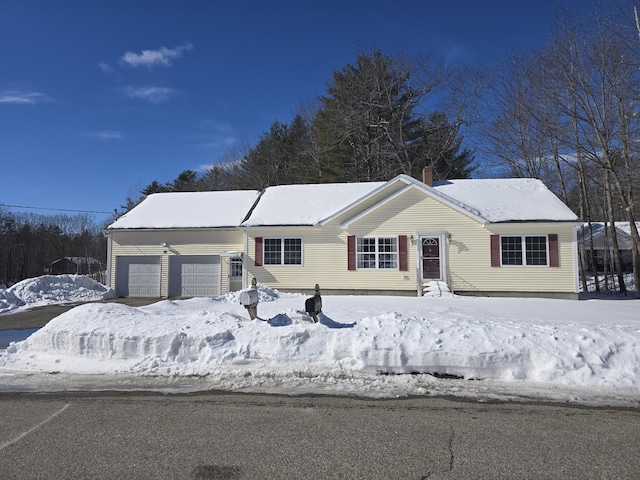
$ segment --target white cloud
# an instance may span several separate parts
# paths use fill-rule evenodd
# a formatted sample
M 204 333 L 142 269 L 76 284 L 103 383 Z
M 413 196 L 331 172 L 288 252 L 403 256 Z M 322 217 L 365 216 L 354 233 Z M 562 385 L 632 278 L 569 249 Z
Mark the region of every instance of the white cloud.
M 114 73 L 114 69 L 108 64 L 105 62 L 98 62 L 98 66 L 103 72 L 108 73 Z
M 133 87 L 129 86 L 124 89 L 126 96 L 130 98 L 144 100 L 153 103 L 162 103 L 170 100 L 170 97 L 175 91 L 167 87 L 148 86 L 140 87 Z
M 183 52 L 191 50 L 194 47 L 190 44 L 184 44 L 171 49 L 169 49 L 163 46 L 157 50 L 144 50 L 140 53 L 135 53 L 128 50 L 121 58 L 122 62 L 132 67 L 144 67 L 151 68 L 155 66 L 159 66 L 170 67 L 173 59 L 180 58 L 183 54 Z
M 94 138 L 101 140 L 120 140 L 123 138 L 123 134 L 121 132 L 113 130 L 101 130 L 103 131 L 89 132 L 88 135 Z
M 15 104 L 32 104 L 51 101 L 50 97 L 43 93 L 39 92 L 28 92 L 17 90 L 10 90 L 8 91 L 0 92 L 0 103 Z
M 197 136 L 200 140 L 196 145 L 197 148 L 212 149 L 229 148 L 236 144 L 238 141 L 233 128 L 228 122 L 217 122 L 207 119 L 200 122 L 200 128 L 206 132 Z

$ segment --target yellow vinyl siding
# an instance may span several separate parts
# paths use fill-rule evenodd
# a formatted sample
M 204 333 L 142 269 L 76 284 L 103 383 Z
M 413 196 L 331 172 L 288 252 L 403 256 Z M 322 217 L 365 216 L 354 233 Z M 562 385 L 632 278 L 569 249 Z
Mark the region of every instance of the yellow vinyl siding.
M 485 227 L 474 219 L 414 189 L 410 189 L 390 201 L 370 210 L 367 214 L 350 222 L 355 217 L 375 204 L 381 198 L 373 199 L 338 217 L 322 227 L 290 228 L 257 228 L 248 230 L 248 272 L 261 283 L 285 290 L 310 290 L 316 282 L 324 289 L 346 290 L 395 291 L 418 292 L 419 234 L 443 234 L 446 270 L 445 279 L 454 291 L 479 292 L 575 292 L 575 271 L 573 245 L 573 226 L 566 224 L 490 224 Z M 558 233 L 560 267 L 491 267 L 490 234 L 545 235 Z M 408 271 L 373 269 L 351 271 L 347 270 L 347 239 L 349 235 L 375 237 L 393 237 L 405 235 L 412 240 L 408 242 Z M 255 267 L 255 237 L 290 237 L 303 238 L 303 266 L 268 266 Z M 340 227 L 345 222 L 349 223 L 346 229 Z
M 505 266 L 497 268 L 489 268 L 486 274 L 486 280 L 492 287 L 493 291 L 519 291 L 542 292 L 564 292 L 568 293 L 576 291 L 575 278 L 575 262 L 573 250 L 573 236 L 574 228 L 570 226 L 544 224 L 546 225 L 525 224 L 521 225 L 490 225 L 490 233 L 501 235 L 513 235 L 520 236 L 558 234 L 558 245 L 559 267 L 535 266 Z
M 110 284 L 114 288 L 116 279 L 116 256 L 161 256 L 161 296 L 165 298 L 168 294 L 168 273 L 169 257 L 173 255 L 218 255 L 226 251 L 243 251 L 243 234 L 240 230 L 220 231 L 152 231 L 110 232 L 112 238 Z M 221 262 L 221 270 L 220 289 L 221 293 L 227 292 L 228 267 L 228 260 L 223 258 Z M 166 243 L 166 247 L 161 244 Z

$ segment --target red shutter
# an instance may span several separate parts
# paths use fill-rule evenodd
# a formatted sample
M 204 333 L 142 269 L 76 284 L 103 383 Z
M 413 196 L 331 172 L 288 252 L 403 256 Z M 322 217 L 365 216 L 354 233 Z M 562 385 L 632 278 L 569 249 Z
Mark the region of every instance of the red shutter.
M 256 237 L 255 240 L 255 266 L 262 266 L 263 264 L 263 237 Z
M 347 244 L 348 244 L 348 270 L 353 271 L 351 270 L 356 270 L 356 236 L 349 236 Z
M 548 237 L 549 259 L 549 267 L 559 267 L 560 265 L 559 259 L 558 240 L 558 234 L 549 234 Z
M 408 271 L 408 266 L 407 243 L 407 235 L 400 235 L 398 238 L 399 268 L 400 271 Z
M 491 261 L 491 267 L 501 267 L 500 250 L 500 239 L 499 235 L 491 235 L 490 241 Z

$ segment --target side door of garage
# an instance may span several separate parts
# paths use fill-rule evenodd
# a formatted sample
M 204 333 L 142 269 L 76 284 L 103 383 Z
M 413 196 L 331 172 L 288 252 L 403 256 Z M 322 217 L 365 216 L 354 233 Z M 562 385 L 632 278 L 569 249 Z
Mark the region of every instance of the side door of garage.
M 161 267 L 161 256 L 122 256 L 117 258 L 116 264 L 117 274 L 116 292 L 118 296 L 129 297 L 160 297 Z
M 221 267 L 220 256 L 216 255 L 177 255 L 169 258 L 169 296 L 174 297 L 196 297 L 207 296 L 216 297 L 220 295 L 220 289 Z

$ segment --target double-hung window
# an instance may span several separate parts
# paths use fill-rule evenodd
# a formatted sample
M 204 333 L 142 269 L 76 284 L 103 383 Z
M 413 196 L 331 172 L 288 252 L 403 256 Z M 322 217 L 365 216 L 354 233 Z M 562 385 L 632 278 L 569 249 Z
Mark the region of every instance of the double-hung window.
M 548 266 L 547 236 L 501 236 L 501 257 L 502 265 L 533 266 Z
M 356 260 L 358 269 L 396 269 L 398 266 L 398 243 L 396 237 L 358 237 L 356 243 Z
M 302 238 L 264 238 L 264 265 L 302 265 Z

